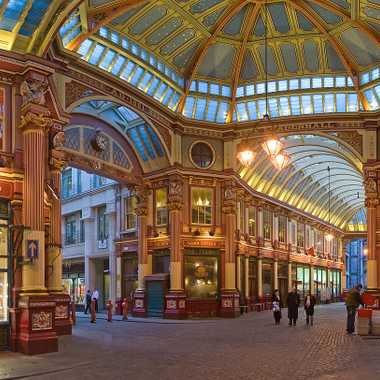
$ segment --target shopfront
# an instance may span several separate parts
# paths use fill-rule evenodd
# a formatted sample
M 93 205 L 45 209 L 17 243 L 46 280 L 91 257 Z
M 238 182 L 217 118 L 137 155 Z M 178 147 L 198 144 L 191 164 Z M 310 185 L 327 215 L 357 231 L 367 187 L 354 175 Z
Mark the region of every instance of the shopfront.
M 124 254 L 122 258 L 122 274 L 123 272 L 122 281 L 122 298 L 127 298 L 130 300 L 133 293 L 137 288 L 138 284 L 138 259 L 137 252 L 129 252 L 131 253 Z
M 274 282 L 273 261 L 269 260 L 263 260 L 262 266 L 263 292 L 264 297 L 269 298 L 267 299 L 271 298 L 274 290 L 273 288 Z
M 220 259 L 219 250 L 211 249 L 185 249 L 184 260 L 184 283 L 188 306 L 188 311 L 190 315 L 199 316 L 216 316 L 218 309 L 218 301 L 220 289 L 220 278 L 219 263 Z
M 278 265 L 278 287 L 280 294 L 281 299 L 285 302 L 289 291 L 288 286 L 288 263 L 286 262 L 279 262 Z
M 257 274 L 257 259 L 254 257 L 250 257 L 249 260 L 248 276 L 249 286 L 249 294 L 250 302 L 253 303 L 257 302 L 258 293 Z
M 327 285 L 327 269 L 322 267 L 315 267 L 314 270 L 314 291 L 318 302 L 322 302 L 322 303 L 326 302 L 327 298 L 328 298 Z
M 153 274 L 166 273 L 170 273 L 170 253 L 169 249 L 164 249 L 160 250 L 156 250 L 153 252 L 152 263 L 152 272 Z
M 304 299 L 310 290 L 310 267 L 305 265 L 299 264 L 295 264 L 295 262 L 292 266 L 292 284 L 296 287 L 301 299 Z
M 63 262 L 63 275 L 62 283 L 64 290 L 66 294 L 70 295 L 71 299 L 78 305 L 84 305 L 85 287 L 84 261 L 85 260 L 79 259 L 68 259 Z
M 329 286 L 331 290 L 331 296 L 333 301 L 336 301 L 341 295 L 341 271 L 335 269 L 331 269 L 329 272 L 329 278 L 330 282 Z
M 10 251 L 8 235 L 9 234 L 8 227 L 9 218 L 8 207 L 8 203 L 6 202 L 0 201 L 0 350 L 8 346 L 9 326 L 9 307 L 10 297 L 11 271 L 11 262 L 9 253 Z

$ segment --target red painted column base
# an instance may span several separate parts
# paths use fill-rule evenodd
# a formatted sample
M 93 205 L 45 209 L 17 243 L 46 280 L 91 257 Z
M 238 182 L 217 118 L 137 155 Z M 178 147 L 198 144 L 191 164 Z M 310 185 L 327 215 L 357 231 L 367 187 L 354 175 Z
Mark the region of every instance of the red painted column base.
M 19 308 L 19 327 L 16 345 L 17 345 L 17 351 L 29 355 L 48 353 L 58 351 L 58 342 L 57 335 L 55 331 L 55 308 L 56 306 L 54 298 L 50 296 L 20 296 L 18 304 Z
M 135 317 L 145 317 L 147 316 L 146 299 L 145 294 L 145 290 L 136 290 L 135 294 L 134 292 L 133 302 L 132 315 Z
M 186 295 L 184 291 L 170 291 L 165 297 L 165 305 L 164 318 L 169 319 L 187 319 L 186 300 Z
M 55 331 L 58 336 L 65 335 L 72 335 L 72 324 L 73 324 L 70 312 L 70 307 L 71 299 L 69 295 L 61 293 L 63 294 L 54 294 L 50 296 L 54 298 L 56 303 L 55 312 Z
M 219 316 L 225 318 L 235 318 L 239 316 L 240 316 L 240 310 L 239 293 L 235 290 L 225 290 L 223 289 L 221 293 L 221 301 L 220 305 Z

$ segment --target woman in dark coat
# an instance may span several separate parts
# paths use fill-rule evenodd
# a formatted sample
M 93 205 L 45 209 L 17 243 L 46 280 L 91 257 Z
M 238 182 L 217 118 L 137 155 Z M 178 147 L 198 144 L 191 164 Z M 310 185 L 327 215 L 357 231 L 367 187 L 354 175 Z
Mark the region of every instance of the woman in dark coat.
M 316 300 L 314 296 L 309 292 L 304 301 L 304 307 L 306 315 L 306 324 L 309 325 L 309 322 L 312 326 L 313 324 L 314 306 L 315 306 Z
M 288 310 L 289 326 L 296 325 L 296 322 L 298 318 L 298 308 L 300 304 L 300 297 L 298 293 L 297 292 L 296 288 L 293 288 L 291 292 L 289 293 L 287 298 Z
M 274 292 L 272 300 L 272 308 L 275 321 L 275 324 L 279 326 L 282 315 L 281 310 L 283 307 L 283 303 L 280 297 L 280 294 L 278 289 L 277 288 Z

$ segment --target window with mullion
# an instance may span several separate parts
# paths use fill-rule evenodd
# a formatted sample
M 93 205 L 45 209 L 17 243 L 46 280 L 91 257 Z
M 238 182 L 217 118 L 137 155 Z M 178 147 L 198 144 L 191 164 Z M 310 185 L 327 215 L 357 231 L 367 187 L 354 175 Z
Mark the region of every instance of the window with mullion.
M 286 243 L 286 231 L 287 217 L 283 215 L 279 215 L 278 220 L 278 241 L 281 243 Z
M 108 237 L 108 222 L 106 214 L 106 206 L 102 206 L 98 208 L 97 217 L 97 235 L 98 241 L 103 241 L 107 239 Z
M 161 188 L 156 190 L 156 226 L 163 226 L 167 225 L 168 219 L 167 197 L 167 189 L 165 188 Z
M 265 240 L 271 240 L 272 236 L 272 216 L 273 216 L 271 211 L 267 209 L 264 209 L 263 212 L 263 236 Z
M 211 225 L 212 223 L 212 201 L 213 203 L 212 194 L 212 189 L 206 188 L 192 188 L 192 224 Z
M 76 244 L 76 219 L 75 215 L 70 215 L 65 218 L 65 244 L 67 245 Z
M 136 197 L 131 195 L 124 199 L 124 229 L 127 230 L 132 230 L 136 228 L 136 215 L 135 210 L 137 202 L 136 201 Z

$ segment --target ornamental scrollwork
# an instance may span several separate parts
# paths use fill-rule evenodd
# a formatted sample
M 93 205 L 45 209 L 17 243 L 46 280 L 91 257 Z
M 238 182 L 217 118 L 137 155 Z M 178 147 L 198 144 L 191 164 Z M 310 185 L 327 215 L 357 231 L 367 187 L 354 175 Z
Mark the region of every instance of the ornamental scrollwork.
M 179 210 L 182 208 L 183 202 L 183 183 L 182 179 L 178 178 L 174 178 L 176 179 L 172 179 L 169 183 L 168 194 L 168 206 L 169 210 Z
M 32 103 L 40 105 L 46 105 L 46 99 L 45 95 L 48 90 L 48 84 L 47 80 L 41 80 L 33 78 L 24 80 L 21 84 L 20 90 L 23 100 L 23 105 L 28 103 Z
M 40 127 L 46 129 L 50 128 L 53 124 L 53 120 L 50 117 L 50 113 L 48 110 L 47 112 L 38 114 L 31 112 L 27 112 L 25 115 L 21 116 L 21 122 L 19 128 L 23 129 L 28 126 L 36 127 Z

